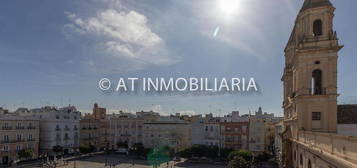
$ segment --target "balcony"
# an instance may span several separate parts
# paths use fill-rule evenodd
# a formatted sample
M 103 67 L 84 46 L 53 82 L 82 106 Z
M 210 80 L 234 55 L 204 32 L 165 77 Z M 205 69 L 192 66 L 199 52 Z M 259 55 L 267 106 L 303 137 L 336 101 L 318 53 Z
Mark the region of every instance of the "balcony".
M 357 138 L 355 137 L 351 137 L 330 133 L 315 132 L 303 131 L 299 131 L 298 136 L 298 142 L 308 147 L 310 150 L 317 151 L 323 156 L 327 157 L 334 157 L 340 159 L 342 159 L 351 166 L 351 163 L 357 164 Z
M 54 129 L 57 131 L 61 131 L 61 129 L 59 128 Z
M 21 130 L 26 128 L 23 126 L 16 126 L 16 129 Z
M 24 139 L 17 139 L 13 140 L 3 140 L 2 139 L 1 144 L 6 144 L 15 143 L 22 142 L 26 142 L 26 140 Z
M 36 129 L 36 127 L 34 126 L 28 126 L 27 129 L 31 130 L 32 129 Z
M 68 128 L 64 128 L 65 131 L 70 131 L 70 129 Z
M 3 129 L 1 130 L 12 130 L 12 127 L 7 126 L 5 126 L 1 128 Z
M 320 88 L 314 88 L 316 89 L 309 88 L 309 95 L 312 96 L 326 95 L 327 93 L 326 88 L 322 88 L 318 89 Z
M 2 139 L 1 144 L 11 143 L 13 143 L 9 141 L 11 140 L 3 140 Z

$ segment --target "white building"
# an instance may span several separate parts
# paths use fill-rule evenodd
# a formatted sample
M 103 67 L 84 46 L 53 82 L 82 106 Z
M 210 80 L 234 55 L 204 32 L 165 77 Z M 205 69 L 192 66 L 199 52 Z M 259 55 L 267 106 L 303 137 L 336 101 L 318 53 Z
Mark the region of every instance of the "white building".
M 204 145 L 205 143 L 205 132 L 203 131 L 205 127 L 205 122 L 207 118 L 203 117 L 202 116 L 202 115 L 191 116 L 191 144 L 194 145 Z
M 250 118 L 249 127 L 249 150 L 252 152 L 264 152 L 265 150 L 265 130 L 266 128 L 265 124 L 265 120 L 256 118 L 253 116 Z
M 221 143 L 220 142 L 221 135 L 220 134 L 220 120 L 222 120 L 218 117 L 211 117 L 213 118 L 208 118 L 206 122 L 205 120 L 204 127 L 204 141 L 205 145 L 214 146 L 220 146 Z
M 181 120 L 175 117 L 160 117 L 155 121 L 145 122 L 143 129 L 143 145 L 147 148 L 159 147 L 164 146 L 168 146 L 171 148 L 175 149 L 175 151 L 179 151 L 190 146 L 191 142 L 190 135 L 191 135 L 190 130 L 190 124 L 186 121 Z
M 119 142 L 123 143 L 127 143 L 129 148 L 136 143 L 143 143 L 143 128 L 144 122 L 148 122 L 155 121 L 159 116 L 159 114 L 152 111 L 146 112 L 142 111 L 135 114 L 129 113 L 125 113 L 121 111 L 117 114 L 107 115 L 107 118 L 109 121 L 110 132 L 113 136 L 112 140 L 112 144 L 116 144 L 118 143 Z M 115 145 L 115 149 L 116 148 L 118 147 Z
M 40 152 L 50 155 L 54 155 L 56 153 L 52 150 L 56 147 L 62 150 L 62 152 L 67 153 L 71 153 L 78 149 L 79 145 L 79 128 L 80 112 L 73 106 L 58 108 L 46 106 L 47 107 L 38 108 L 29 110 L 25 109 L 18 109 L 16 112 L 21 115 L 28 116 L 32 116 L 37 117 L 40 121 Z
M 249 115 L 242 115 L 241 117 L 239 111 L 231 111 L 233 112 L 229 114 L 224 116 L 225 117 L 220 117 L 220 122 L 248 122 L 249 120 Z

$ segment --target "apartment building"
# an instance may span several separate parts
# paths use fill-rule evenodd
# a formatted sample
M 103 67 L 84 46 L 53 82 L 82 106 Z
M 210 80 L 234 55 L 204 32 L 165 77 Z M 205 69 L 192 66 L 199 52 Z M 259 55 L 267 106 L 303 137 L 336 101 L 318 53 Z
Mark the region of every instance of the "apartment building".
M 191 145 L 191 141 L 190 137 L 191 133 L 190 125 L 188 122 L 175 117 L 160 117 L 155 121 L 145 122 L 143 126 L 143 143 L 146 148 L 151 148 L 161 146 L 168 146 L 173 149 L 177 152 L 184 149 L 189 147 Z
M 244 149 L 248 150 L 249 146 L 248 144 L 249 136 L 249 122 L 220 122 L 220 126 L 221 130 L 220 132 L 221 142 L 221 147 L 226 148 L 230 148 L 238 150 L 240 149 Z
M 116 146 L 112 142 L 113 137 L 110 131 L 110 122 L 107 118 L 106 109 L 101 107 L 96 103 L 95 102 L 93 109 L 93 113 L 91 114 L 87 114 L 83 116 L 82 117 L 80 121 L 81 134 L 80 139 L 80 144 L 93 145 L 96 149 L 97 150 L 102 150 L 111 149 L 115 147 Z
M 123 143 L 127 143 L 129 148 L 136 143 L 143 143 L 142 137 L 143 133 L 144 117 L 139 117 L 135 114 L 129 113 L 120 112 L 119 114 L 113 114 L 108 116 L 108 117 L 110 124 L 110 132 L 113 136 L 112 140 L 112 144 L 117 144 L 118 142 Z M 117 145 L 114 145 L 114 148 L 117 148 Z
M 25 149 L 30 149 L 32 152 L 32 158 L 37 158 L 39 155 L 39 121 L 37 118 L 29 116 L 23 117 L 25 116 L 20 116 L 16 114 L 6 112 L 1 114 L 0 115 L 0 137 L 1 141 L 0 146 L 0 165 L 8 165 L 12 163 L 21 159 L 26 159 L 24 158 L 19 158 L 18 152 Z
M 61 108 L 52 107 L 48 106 L 40 108 L 31 109 L 29 110 L 25 108 L 20 108 L 15 112 L 22 116 L 30 116 L 35 117 L 39 120 L 40 130 L 40 153 L 49 156 L 55 156 L 58 152 L 63 153 L 72 153 L 78 151 L 79 145 L 79 126 L 80 112 L 73 106 L 69 106 Z

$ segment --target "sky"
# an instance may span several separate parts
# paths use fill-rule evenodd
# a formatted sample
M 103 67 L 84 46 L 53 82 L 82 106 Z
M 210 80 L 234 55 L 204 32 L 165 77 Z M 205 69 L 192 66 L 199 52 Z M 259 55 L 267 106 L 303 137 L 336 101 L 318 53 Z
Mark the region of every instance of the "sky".
M 284 62 L 284 48 L 290 35 L 296 16 L 304 0 L 238 0 L 233 5 L 221 2 L 230 0 L 115 0 L 66 0 L 56 1 L 34 0 L 5 0 L 0 2 L 0 106 L 12 110 L 19 107 L 66 106 L 71 104 L 84 113 L 90 112 L 95 102 L 113 112 L 121 110 L 131 112 L 145 110 L 154 110 L 166 115 L 178 112 L 185 114 L 208 114 L 223 115 L 237 109 L 243 114 L 256 111 L 260 105 L 266 112 L 282 116 L 282 84 L 281 79 Z M 114 79 L 124 77 L 254 77 L 260 88 L 260 92 L 252 94 L 183 95 L 121 94 L 105 94 L 98 87 L 98 81 L 104 77 Z M 357 47 L 356 29 L 357 23 L 353 16 L 357 16 L 357 0 L 330 0 L 336 6 L 334 27 L 344 48 L 339 52 L 338 77 L 339 104 L 357 103 L 356 53 Z

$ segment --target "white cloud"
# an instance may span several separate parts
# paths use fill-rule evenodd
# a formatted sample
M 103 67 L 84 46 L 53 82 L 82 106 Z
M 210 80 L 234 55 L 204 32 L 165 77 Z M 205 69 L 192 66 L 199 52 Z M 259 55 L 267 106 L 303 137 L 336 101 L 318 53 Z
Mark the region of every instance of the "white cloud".
M 104 51 L 114 58 L 121 59 L 118 62 L 125 64 L 130 63 L 134 65 L 144 66 L 149 65 L 169 65 L 175 63 L 177 60 L 169 55 L 165 42 L 160 36 L 152 31 L 148 24 L 148 20 L 146 16 L 135 11 L 118 11 L 114 9 L 108 9 L 98 12 L 94 17 L 82 18 L 73 13 L 66 12 L 67 16 L 71 21 L 71 24 L 66 25 L 66 27 L 72 29 L 77 33 L 83 35 L 87 35 L 95 38 L 95 45 L 104 49 Z M 123 60 L 129 62 L 120 62 Z

